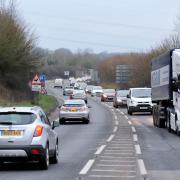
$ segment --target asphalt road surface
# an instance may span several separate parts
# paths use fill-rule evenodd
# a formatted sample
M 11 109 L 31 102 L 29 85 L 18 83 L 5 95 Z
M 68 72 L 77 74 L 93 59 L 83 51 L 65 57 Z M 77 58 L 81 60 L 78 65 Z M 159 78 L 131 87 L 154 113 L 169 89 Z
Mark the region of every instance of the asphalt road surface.
M 6 164 L 0 167 L 0 179 L 5 180 L 11 180 L 9 179 L 18 180 L 23 179 L 30 180 L 34 179 L 43 180 L 71 180 L 78 179 L 79 173 L 88 160 L 94 157 L 94 152 L 98 149 L 96 148 L 106 140 L 110 134 L 112 130 L 112 118 L 111 114 L 107 111 L 105 107 L 102 106 L 91 100 L 89 100 L 89 104 L 93 107 L 91 109 L 90 120 L 90 124 L 84 124 L 78 123 L 62 125 L 55 130 L 58 132 L 60 142 L 59 153 L 59 163 L 55 165 L 50 165 L 48 171 L 43 171 L 39 169 L 37 165 L 33 164 L 16 164 L 18 163 L 10 164 Z M 48 89 L 49 93 L 55 95 L 58 99 L 62 97 L 62 91 L 58 89 L 54 89 L 52 83 L 48 84 Z M 58 101 L 61 103 L 61 100 Z

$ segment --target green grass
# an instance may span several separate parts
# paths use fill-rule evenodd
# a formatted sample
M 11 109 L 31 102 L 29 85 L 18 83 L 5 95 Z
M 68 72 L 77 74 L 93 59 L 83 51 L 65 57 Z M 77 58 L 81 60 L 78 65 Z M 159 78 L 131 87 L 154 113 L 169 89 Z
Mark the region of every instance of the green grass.
M 0 106 L 38 106 L 42 107 L 45 112 L 48 113 L 52 110 L 55 109 L 58 104 L 56 98 L 52 96 L 39 94 L 34 96 L 36 97 L 35 98 L 33 103 L 30 101 L 25 101 L 17 102 L 9 101 L 4 99 L 0 99 Z

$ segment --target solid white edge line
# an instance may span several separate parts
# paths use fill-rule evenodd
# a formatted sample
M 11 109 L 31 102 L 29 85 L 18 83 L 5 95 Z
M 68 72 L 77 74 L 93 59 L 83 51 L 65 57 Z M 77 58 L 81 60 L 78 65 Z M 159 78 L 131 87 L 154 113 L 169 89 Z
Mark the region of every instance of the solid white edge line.
M 95 155 L 97 155 L 101 154 L 104 149 L 106 146 L 107 145 L 103 145 L 99 147 L 95 153 Z
M 135 127 L 133 125 L 131 128 L 133 133 L 137 132 L 136 131 Z
M 114 137 L 113 133 L 111 136 L 110 134 L 110 136 L 107 140 L 107 142 L 113 141 L 112 140 Z
M 142 154 L 141 151 L 140 145 L 135 145 L 136 154 Z
M 137 142 L 138 140 L 138 138 L 136 134 L 133 134 L 133 141 Z
M 128 121 L 129 125 L 132 125 L 132 122 L 130 121 Z
M 95 161 L 96 160 L 92 159 L 91 160 L 90 159 L 79 173 L 79 175 L 83 175 L 87 174 L 87 173 L 92 166 Z
M 147 175 L 147 171 L 145 167 L 144 162 L 142 159 L 138 159 L 138 163 L 140 171 L 140 174 L 143 176 Z

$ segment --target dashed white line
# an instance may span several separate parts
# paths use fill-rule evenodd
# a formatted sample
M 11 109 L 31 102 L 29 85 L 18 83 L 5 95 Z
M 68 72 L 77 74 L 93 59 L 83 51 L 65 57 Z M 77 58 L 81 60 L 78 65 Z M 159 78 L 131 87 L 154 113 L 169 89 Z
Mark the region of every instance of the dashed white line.
M 125 114 L 123 112 L 119 112 L 123 115 Z
M 96 160 L 92 159 L 91 160 L 90 159 L 79 173 L 79 175 L 83 175 L 87 174 L 87 173 L 92 166 L 95 161 Z
M 117 117 L 117 115 L 114 116 L 115 120 L 119 119 Z
M 132 125 L 132 122 L 130 121 L 128 121 L 129 125 Z
M 128 116 L 125 115 L 125 118 L 128 120 L 129 119 Z
M 135 127 L 133 125 L 131 128 L 133 133 L 137 132 L 136 131 Z
M 138 138 L 136 134 L 134 134 L 133 137 L 133 141 L 137 142 L 138 140 Z
M 111 136 L 110 134 L 110 136 L 107 140 L 107 142 L 113 141 L 112 140 L 114 137 L 113 133 Z
M 116 125 L 113 130 L 114 133 L 117 132 L 118 128 Z
M 144 162 L 142 159 L 138 159 L 138 163 L 140 171 L 140 174 L 143 176 L 147 175 L 147 172 L 145 167 Z
M 103 145 L 99 147 L 95 153 L 95 155 L 97 155 L 101 154 L 104 149 L 106 146 L 107 145 Z
M 139 145 L 135 145 L 136 154 L 141 154 L 141 150 Z

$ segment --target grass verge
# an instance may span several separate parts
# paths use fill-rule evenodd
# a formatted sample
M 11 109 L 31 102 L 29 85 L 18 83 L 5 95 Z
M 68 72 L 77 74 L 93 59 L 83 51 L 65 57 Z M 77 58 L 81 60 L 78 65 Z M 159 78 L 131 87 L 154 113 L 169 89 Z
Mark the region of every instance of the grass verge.
M 34 99 L 31 103 L 31 101 L 27 101 L 15 102 L 4 99 L 0 99 L 0 106 L 39 106 L 43 108 L 43 109 L 46 113 L 50 113 L 53 110 L 58 106 L 58 103 L 55 97 L 47 95 L 46 95 L 39 94 L 35 95 Z

